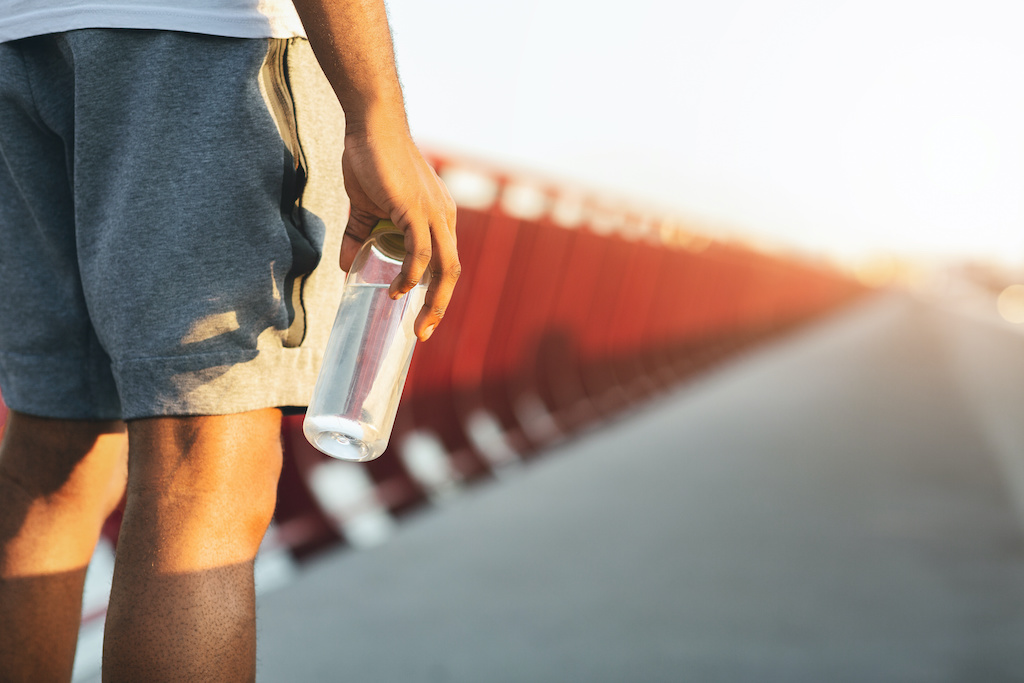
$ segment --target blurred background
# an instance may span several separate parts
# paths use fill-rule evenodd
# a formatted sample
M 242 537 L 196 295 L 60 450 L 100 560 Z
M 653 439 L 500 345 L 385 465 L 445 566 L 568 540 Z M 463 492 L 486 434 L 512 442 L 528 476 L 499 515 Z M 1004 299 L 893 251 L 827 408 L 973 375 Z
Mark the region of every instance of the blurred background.
M 415 133 L 426 142 L 511 163 L 688 216 L 716 234 L 740 233 L 849 260 L 889 252 L 918 257 L 981 258 L 1019 267 L 1023 251 L 1021 187 L 1024 182 L 1021 75 L 1024 49 L 1017 35 L 1024 9 L 1014 2 L 744 1 L 662 3 L 645 0 L 622 4 L 568 0 L 527 1 L 496 6 L 457 0 L 426 4 L 396 0 L 390 4 L 398 58 Z
M 1024 40 L 1024 6 L 1010 1 L 679 1 L 524 0 L 516 3 L 390 0 L 389 9 L 412 129 L 456 197 L 464 275 L 444 327 L 417 351 L 390 449 L 368 466 L 329 460 L 309 448 L 294 417 L 285 426 L 286 461 L 277 516 L 259 561 L 261 680 L 334 681 L 350 675 L 373 681 L 1024 681 L 1024 418 Z M 108 539 L 91 569 L 76 679 L 94 680 L 112 549 Z

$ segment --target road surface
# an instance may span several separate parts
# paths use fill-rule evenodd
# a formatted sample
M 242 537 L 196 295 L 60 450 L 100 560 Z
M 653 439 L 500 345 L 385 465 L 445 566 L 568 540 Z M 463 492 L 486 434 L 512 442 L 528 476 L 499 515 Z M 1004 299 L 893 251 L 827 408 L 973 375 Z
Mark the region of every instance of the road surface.
M 1024 681 L 1024 336 L 982 315 L 971 317 L 896 293 L 873 298 L 750 353 L 622 419 L 561 446 L 508 478 L 472 490 L 408 522 L 383 546 L 328 555 L 305 568 L 292 583 L 259 598 L 259 680 L 269 682 L 456 683 L 865 682 Z

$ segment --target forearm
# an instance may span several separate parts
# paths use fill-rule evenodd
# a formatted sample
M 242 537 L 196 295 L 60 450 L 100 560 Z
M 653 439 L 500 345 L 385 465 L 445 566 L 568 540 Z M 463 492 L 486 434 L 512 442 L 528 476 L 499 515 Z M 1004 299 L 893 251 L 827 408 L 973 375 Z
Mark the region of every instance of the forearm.
M 390 218 L 404 233 L 407 254 L 400 273 L 391 284 L 390 296 L 400 298 L 420 282 L 429 267 L 431 276 L 424 303 L 413 326 L 419 339 L 426 340 L 441 321 L 460 273 L 455 234 L 456 208 L 444 184 L 422 156 L 410 136 L 385 8 L 383 0 L 293 0 L 319 63 L 345 111 L 346 135 L 342 164 L 345 187 L 350 201 L 350 213 L 339 255 L 339 265 L 347 271 L 361 243 L 381 218 Z
M 408 133 L 403 99 L 396 68 L 392 41 L 383 0 L 293 0 L 307 33 L 311 45 L 346 114 L 346 134 L 366 134 L 399 130 Z

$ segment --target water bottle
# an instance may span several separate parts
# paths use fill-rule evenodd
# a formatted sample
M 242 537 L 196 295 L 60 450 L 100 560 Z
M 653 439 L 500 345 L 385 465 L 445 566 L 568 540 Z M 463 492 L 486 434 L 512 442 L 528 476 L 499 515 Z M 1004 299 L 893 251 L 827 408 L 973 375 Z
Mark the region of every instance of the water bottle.
M 424 302 L 430 272 L 425 272 L 421 282 L 398 301 L 389 298 L 389 285 L 399 273 L 406 253 L 403 234 L 391 221 L 380 221 L 358 252 L 346 277 L 342 298 L 326 349 L 323 362 L 303 424 L 303 432 L 311 444 L 329 456 L 349 461 L 364 462 L 381 456 L 388 443 L 416 341 L 412 325 Z

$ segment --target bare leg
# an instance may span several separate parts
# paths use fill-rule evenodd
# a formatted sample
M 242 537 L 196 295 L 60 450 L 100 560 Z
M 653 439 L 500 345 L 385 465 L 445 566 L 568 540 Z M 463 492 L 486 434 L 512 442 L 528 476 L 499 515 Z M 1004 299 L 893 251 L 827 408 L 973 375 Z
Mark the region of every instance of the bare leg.
M 103 522 L 120 500 L 125 486 L 126 447 L 123 422 L 51 420 L 10 413 L 0 449 L 0 681 L 70 681 L 81 615 L 81 599 L 85 573 Z
M 227 416 L 155 418 L 129 422 L 130 463 L 125 514 L 121 529 L 105 632 L 103 677 L 105 681 L 251 681 L 255 679 L 255 604 L 253 581 L 253 560 L 274 511 L 277 479 L 281 470 L 280 411 L 272 409 Z

